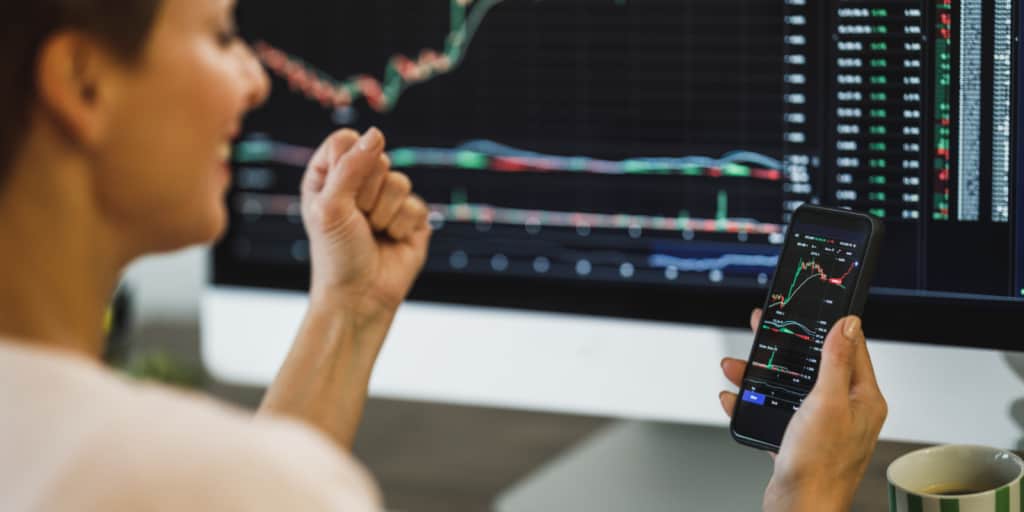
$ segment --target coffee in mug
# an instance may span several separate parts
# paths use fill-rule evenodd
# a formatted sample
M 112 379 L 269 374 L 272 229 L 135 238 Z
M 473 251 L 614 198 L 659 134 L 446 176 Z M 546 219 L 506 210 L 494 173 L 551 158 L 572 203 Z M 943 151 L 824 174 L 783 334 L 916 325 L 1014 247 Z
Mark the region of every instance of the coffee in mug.
M 1024 476 L 1024 461 L 1012 452 L 989 447 L 962 445 L 950 445 L 922 449 L 900 457 L 890 465 L 888 471 L 890 512 L 1019 512 L 1022 508 L 1022 480 Z

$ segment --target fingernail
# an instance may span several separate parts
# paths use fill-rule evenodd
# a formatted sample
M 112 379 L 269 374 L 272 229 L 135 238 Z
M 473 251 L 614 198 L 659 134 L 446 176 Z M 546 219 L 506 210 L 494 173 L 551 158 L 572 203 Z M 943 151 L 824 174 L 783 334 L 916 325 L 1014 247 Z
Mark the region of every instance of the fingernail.
M 861 321 L 858 317 L 854 316 L 847 319 L 844 327 L 844 335 L 847 339 L 851 341 L 855 341 L 858 334 L 861 328 Z
M 364 151 L 370 151 L 376 149 L 382 143 L 383 137 L 379 129 L 372 127 L 360 138 L 359 148 Z
M 727 360 L 723 359 L 720 362 L 720 366 L 724 371 L 724 368 L 726 361 Z

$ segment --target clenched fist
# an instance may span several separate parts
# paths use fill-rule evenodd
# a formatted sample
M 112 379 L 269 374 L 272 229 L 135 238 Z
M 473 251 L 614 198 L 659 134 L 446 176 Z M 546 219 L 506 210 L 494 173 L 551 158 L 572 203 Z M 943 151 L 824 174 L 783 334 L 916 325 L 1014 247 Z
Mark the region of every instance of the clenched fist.
M 302 182 L 302 208 L 305 227 L 310 241 L 312 266 L 311 295 L 313 301 L 328 300 L 348 306 L 357 314 L 370 316 L 393 313 L 408 293 L 425 260 L 431 231 L 427 222 L 428 210 L 423 201 L 411 193 L 412 185 L 407 175 L 390 170 L 390 161 L 385 153 L 385 138 L 379 130 L 372 128 L 361 136 L 353 130 L 341 130 L 329 136 L 312 158 Z

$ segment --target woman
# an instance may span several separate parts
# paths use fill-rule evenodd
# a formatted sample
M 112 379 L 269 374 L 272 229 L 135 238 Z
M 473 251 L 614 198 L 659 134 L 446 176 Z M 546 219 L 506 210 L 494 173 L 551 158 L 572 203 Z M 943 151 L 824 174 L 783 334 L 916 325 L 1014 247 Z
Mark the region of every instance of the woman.
M 425 205 L 412 194 L 408 177 L 390 170 L 382 133 L 342 131 L 329 136 L 310 162 L 302 184 L 303 215 L 313 254 L 311 305 L 288 358 L 256 416 L 176 391 L 121 380 L 98 363 L 103 349 L 102 312 L 124 266 L 141 255 L 215 240 L 225 229 L 230 146 L 244 114 L 264 100 L 269 82 L 245 44 L 234 33 L 232 0 L 34 0 L 6 5 L 0 60 L 9 73 L 0 84 L 0 231 L 3 292 L 0 304 L 0 510 L 380 510 L 381 499 L 372 481 L 349 453 L 364 404 L 370 372 L 393 317 L 425 259 L 429 237 Z M 848 504 L 872 450 L 884 413 L 858 324 L 851 320 L 829 338 L 821 378 L 830 393 L 814 393 L 794 423 L 800 441 L 784 445 L 764 504 L 770 510 L 838 510 Z M 743 362 L 726 360 L 722 368 L 734 382 L 742 374 Z M 736 396 L 723 393 L 723 404 L 730 412 Z

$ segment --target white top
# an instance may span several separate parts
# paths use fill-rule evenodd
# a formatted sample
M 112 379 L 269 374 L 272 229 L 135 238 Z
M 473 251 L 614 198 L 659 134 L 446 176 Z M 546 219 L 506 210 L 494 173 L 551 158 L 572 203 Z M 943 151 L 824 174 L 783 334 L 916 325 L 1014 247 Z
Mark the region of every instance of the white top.
M 363 467 L 317 431 L 294 421 L 256 417 L 201 397 L 150 384 L 141 384 L 116 375 L 84 357 L 0 342 L 0 511 L 179 511 L 186 510 L 249 511 L 381 511 L 377 486 Z

